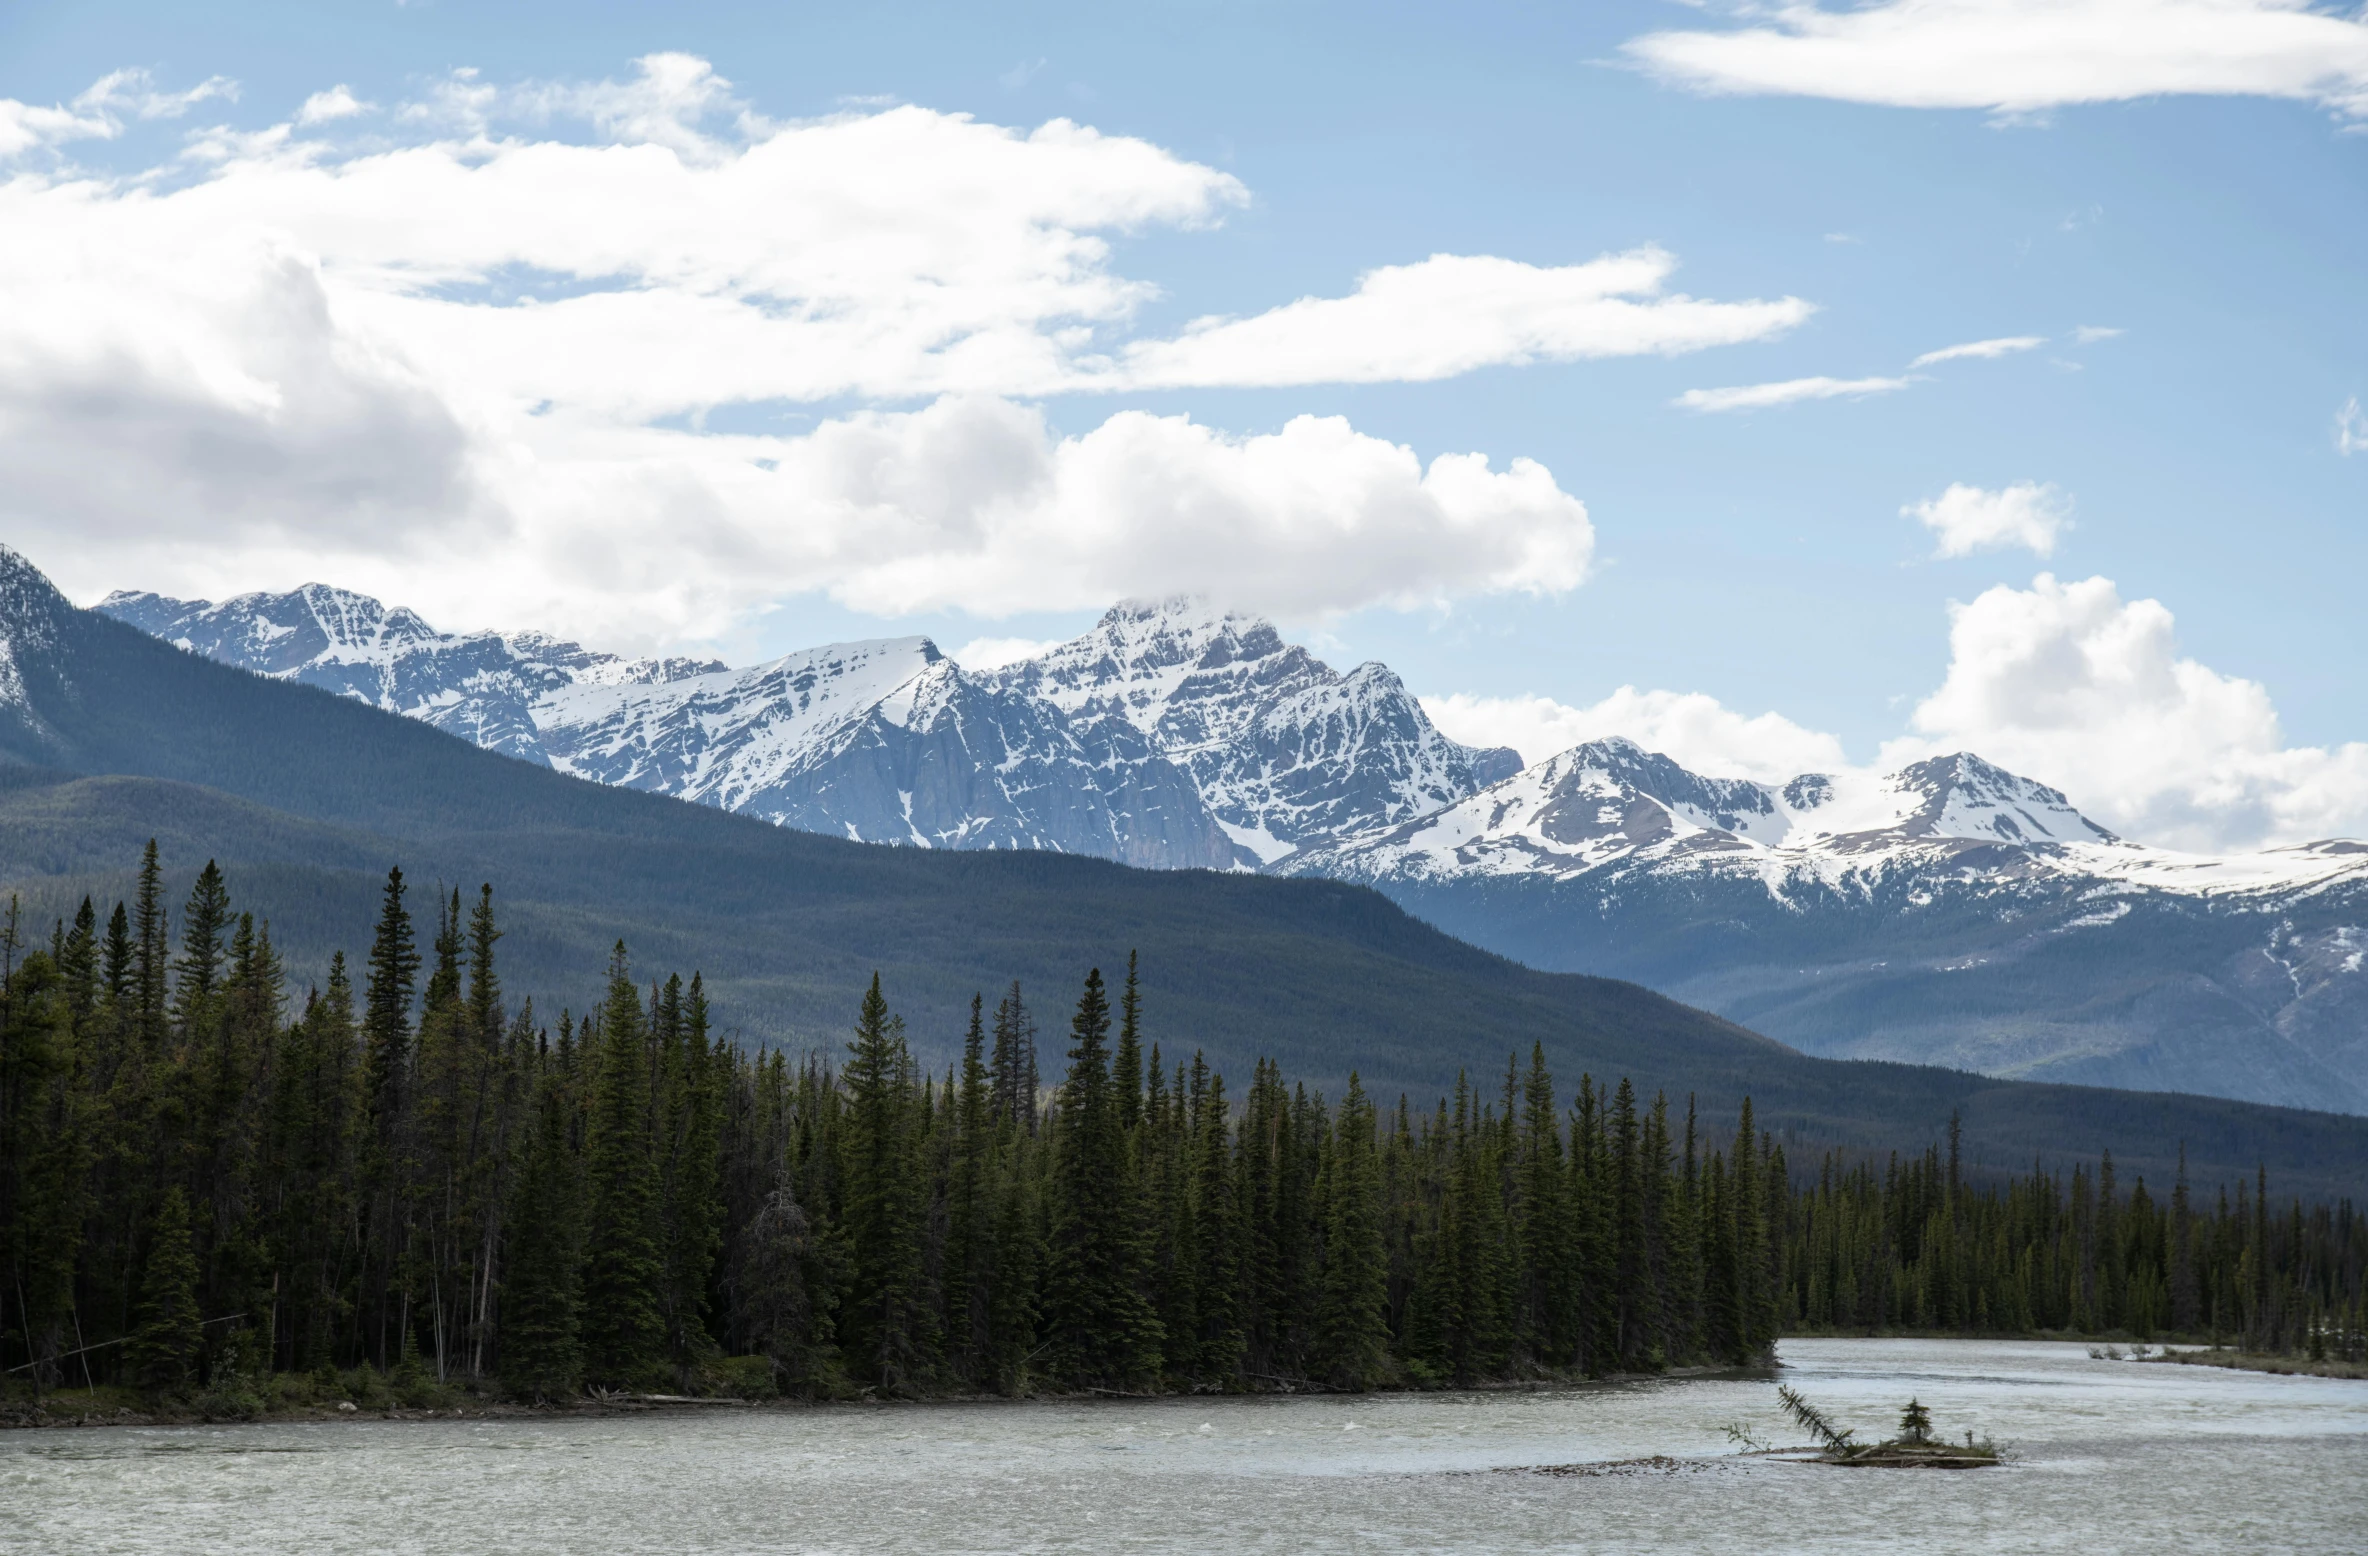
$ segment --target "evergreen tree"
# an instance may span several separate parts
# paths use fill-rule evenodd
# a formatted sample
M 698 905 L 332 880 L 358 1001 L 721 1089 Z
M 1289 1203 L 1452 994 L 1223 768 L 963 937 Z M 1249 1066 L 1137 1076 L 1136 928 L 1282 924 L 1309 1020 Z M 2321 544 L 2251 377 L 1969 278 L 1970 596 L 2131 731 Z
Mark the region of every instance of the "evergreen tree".
M 644 1379 L 664 1357 L 665 1337 L 660 1305 L 663 1275 L 657 1182 L 650 1141 L 650 1084 L 642 1007 L 628 972 L 624 945 L 619 941 L 612 955 L 608 993 L 593 1035 L 585 1039 L 592 1091 L 584 1147 L 588 1205 L 582 1333 L 586 1374 L 595 1381 L 621 1385 Z
M 1131 1135 L 1140 1122 L 1143 1102 L 1143 1058 L 1139 1027 L 1140 1004 L 1137 976 L 1137 954 L 1130 950 L 1126 980 L 1121 997 L 1119 1035 L 1112 1062 L 1113 1091 L 1118 1127 Z
M 535 1087 L 535 1121 L 518 1187 L 511 1252 L 503 1296 L 501 1336 L 501 1373 L 513 1390 L 528 1397 L 549 1398 L 573 1393 L 581 1377 L 584 1239 L 584 1201 L 581 1165 L 570 1139 L 566 1078 L 554 1065 L 544 1065 Z
M 844 1075 L 848 1104 L 844 1173 L 848 1184 L 843 1218 L 851 1261 L 851 1284 L 841 1323 L 848 1360 L 883 1391 L 911 1393 L 927 1383 L 933 1339 L 922 1299 L 922 1244 L 923 1187 L 920 1181 L 914 1077 L 901 1019 L 890 1014 L 876 972 L 862 1004 Z
M 1109 1068 L 1109 1010 L 1099 970 L 1090 971 L 1073 1022 L 1069 1069 L 1056 1103 L 1044 1326 L 1050 1356 L 1046 1371 L 1074 1387 L 1135 1388 L 1155 1376 L 1160 1362 L 1158 1321 L 1147 1298 L 1147 1251 L 1141 1228 L 1127 1224 L 1132 1176 Z
M 1315 1326 L 1318 1371 L 1335 1386 L 1360 1391 L 1386 1380 L 1390 1373 L 1386 1257 L 1382 1237 L 1382 1213 L 1373 1110 L 1354 1071 L 1334 1125 L 1333 1144 L 1326 1170 L 1324 1260 L 1321 1295 Z
M 203 1333 L 197 1294 L 198 1267 L 192 1238 L 189 1202 L 182 1189 L 176 1185 L 167 1191 L 151 1228 L 151 1243 L 143 1274 L 138 1328 L 127 1345 L 127 1361 L 133 1377 L 144 1387 L 169 1393 L 186 1387 L 196 1380 Z

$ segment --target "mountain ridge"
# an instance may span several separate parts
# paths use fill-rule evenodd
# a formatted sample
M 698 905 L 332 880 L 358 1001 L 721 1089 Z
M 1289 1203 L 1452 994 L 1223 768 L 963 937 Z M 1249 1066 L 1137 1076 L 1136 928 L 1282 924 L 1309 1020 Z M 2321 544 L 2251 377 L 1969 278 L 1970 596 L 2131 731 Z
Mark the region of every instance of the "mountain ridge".
M 29 564 L 0 547 L 0 639 L 11 645 L 25 695 L 0 709 L 0 875 L 40 922 L 80 899 L 124 895 L 143 839 L 162 835 L 174 902 L 201 860 L 219 860 L 238 904 L 259 910 L 301 978 L 334 948 L 363 949 L 387 864 L 400 863 L 422 890 L 492 880 L 504 921 L 505 986 L 542 1010 L 595 998 L 610 944 L 627 936 L 639 970 L 704 970 L 721 1026 L 751 1040 L 836 1052 L 863 984 L 876 968 L 933 1066 L 953 1058 L 971 992 L 1022 979 L 1047 1015 L 1057 1014 L 1084 966 L 1114 967 L 1142 948 L 1148 1029 L 1172 1063 L 1197 1048 L 1227 1074 L 1244 1075 L 1261 1054 L 1335 1094 L 1354 1067 L 1374 1095 L 1438 1096 L 1460 1072 L 1487 1077 L 1536 1042 L 1568 1091 L 1582 1072 L 1699 1099 L 1707 1127 L 1731 1129 L 1734 1102 L 1752 1095 L 1762 1123 L 1797 1152 L 1919 1150 L 1960 1117 L 1969 1161 L 2007 1170 L 2109 1147 L 2128 1170 L 2168 1183 L 2184 1140 L 2196 1182 L 2238 1181 L 2258 1159 L 2295 1192 L 2330 1197 L 2368 1190 L 2368 1120 L 2187 1096 L 2017 1084 L 1923 1066 L 1820 1061 L 1625 982 L 1536 972 L 1436 932 L 1363 887 L 1229 872 L 1143 871 L 1058 853 L 865 848 L 654 795 L 598 786 L 493 753 L 339 695 L 219 665 L 65 602 Z

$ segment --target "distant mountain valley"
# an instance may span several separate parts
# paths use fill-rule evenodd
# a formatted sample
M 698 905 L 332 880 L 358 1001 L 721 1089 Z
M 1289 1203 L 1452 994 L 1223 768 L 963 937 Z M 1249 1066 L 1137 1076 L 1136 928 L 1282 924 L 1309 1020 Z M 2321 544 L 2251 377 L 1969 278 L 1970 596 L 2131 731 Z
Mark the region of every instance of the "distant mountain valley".
M 929 849 L 1036 849 L 1090 855 L 1131 865 L 1320 876 L 1367 884 L 1456 935 L 1543 969 L 1629 977 L 1821 1055 L 1940 1063 L 1993 1075 L 2191 1092 L 2368 1113 L 2368 844 L 2339 839 L 2230 857 L 2180 854 L 2118 839 L 2057 792 L 1963 752 L 1887 774 L 1806 774 L 1779 785 L 1706 777 L 1624 740 L 1596 741 L 1527 765 L 1510 749 L 1468 747 L 1441 733 L 1386 665 L 1334 670 L 1261 619 L 1184 600 L 1121 603 L 1078 639 L 992 671 L 963 668 L 923 636 L 828 645 L 739 670 L 698 658 L 625 659 L 534 633 L 440 634 L 411 611 L 321 584 L 215 603 L 118 592 L 97 609 L 187 650 L 270 677 L 313 685 L 424 722 L 502 754 L 600 782 L 668 794 L 810 832 Z

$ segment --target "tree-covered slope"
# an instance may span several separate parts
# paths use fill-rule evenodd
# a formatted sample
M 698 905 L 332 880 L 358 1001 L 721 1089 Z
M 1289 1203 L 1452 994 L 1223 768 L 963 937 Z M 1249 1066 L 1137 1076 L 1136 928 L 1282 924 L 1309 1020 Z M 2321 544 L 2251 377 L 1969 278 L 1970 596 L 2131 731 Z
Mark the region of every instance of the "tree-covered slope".
M 269 917 L 298 977 L 316 976 L 332 949 L 362 950 L 386 866 L 398 864 L 423 887 L 493 882 L 504 906 L 506 979 L 514 993 L 581 1007 L 597 996 L 607 945 L 622 936 L 643 969 L 703 970 L 721 1023 L 759 1041 L 836 1046 L 875 967 L 929 1062 L 944 1064 L 971 992 L 1022 980 L 1053 1033 L 1084 969 L 1142 950 L 1149 1029 L 1171 1059 L 1197 1046 L 1232 1078 L 1261 1053 L 1327 1089 L 1357 1068 L 1377 1096 L 1436 1096 L 1463 1067 L 1493 1086 L 1508 1053 L 1542 1043 L 1557 1074 L 1623 1076 L 1723 1107 L 1749 1092 L 1765 1123 L 1805 1141 L 1919 1149 L 1961 1108 L 1971 1158 L 1999 1169 L 2066 1152 L 2112 1149 L 2128 1171 L 2166 1178 L 2182 1138 L 2199 1179 L 2247 1172 L 2258 1156 L 2294 1190 L 2354 1192 L 2368 1184 L 2368 1121 L 2185 1097 L 2008 1084 L 1935 1068 L 1819 1061 L 1629 983 L 1532 971 L 1440 934 L 1361 886 L 1188 871 L 1147 873 L 1074 856 L 883 849 L 787 830 L 672 799 L 603 787 L 488 753 L 433 729 L 327 693 L 226 668 L 66 603 L 29 564 L 0 551 L 0 755 L 19 769 L 0 789 L 0 881 L 46 918 L 90 892 L 123 896 L 144 839 L 157 835 L 177 894 L 207 857 L 220 858 L 239 904 Z

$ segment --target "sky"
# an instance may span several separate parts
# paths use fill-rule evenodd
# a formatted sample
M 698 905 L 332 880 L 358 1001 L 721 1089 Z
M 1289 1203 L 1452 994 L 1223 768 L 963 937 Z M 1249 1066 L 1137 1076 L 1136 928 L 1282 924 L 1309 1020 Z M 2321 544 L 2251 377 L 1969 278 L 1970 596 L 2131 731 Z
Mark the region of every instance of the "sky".
M 1453 735 L 1545 755 L 1622 733 L 1710 773 L 1767 778 L 1966 749 L 2057 787 L 2109 827 L 2163 846 L 2230 850 L 2368 833 L 2368 309 L 2368 19 L 2274 0 L 1872 0 L 1865 4 L 898 6 L 425 4 L 8 5 L 0 19 L 0 533 L 86 604 L 119 587 L 206 598 L 323 580 L 413 606 L 443 629 L 543 627 L 615 651 L 691 648 L 742 663 L 828 640 L 924 632 L 974 663 L 1076 633 L 1119 597 L 1194 592 L 1269 615 L 1335 662 L 1386 661 Z

